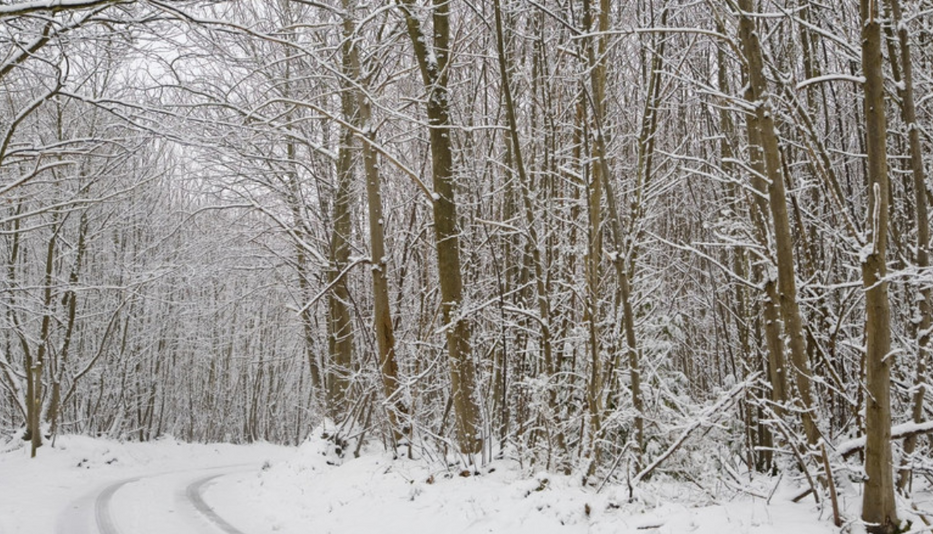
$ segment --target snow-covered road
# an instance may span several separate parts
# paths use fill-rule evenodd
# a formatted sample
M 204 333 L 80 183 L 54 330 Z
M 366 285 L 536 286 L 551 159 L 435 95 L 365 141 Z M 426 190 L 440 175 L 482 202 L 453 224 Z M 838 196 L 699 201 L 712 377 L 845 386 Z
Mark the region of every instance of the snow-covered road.
M 203 499 L 202 492 L 218 478 L 229 474 L 260 469 L 260 465 L 248 465 L 238 464 L 234 465 L 176 471 L 126 478 L 96 489 L 73 502 L 59 517 L 56 530 L 58 534 L 163 534 L 169 532 L 176 534 L 211 534 L 222 532 L 229 534 L 245 534 L 213 510 Z
M 56 448 L 44 447 L 36 459 L 28 459 L 28 448 L 0 453 L 0 534 L 243 534 L 252 532 L 232 521 L 221 511 L 212 510 L 213 502 L 204 499 L 203 494 L 235 477 L 256 477 L 263 465 L 289 457 L 295 450 L 261 443 L 247 446 L 184 444 L 171 439 L 148 443 L 124 443 L 73 436 L 61 438 Z M 240 506 L 246 508 L 253 504 L 247 501 Z
M 186 496 L 190 504 L 205 518 L 224 532 L 228 534 L 245 534 L 231 524 L 225 519 L 216 513 L 216 511 L 205 502 L 203 498 L 203 492 L 206 487 L 216 479 L 230 473 L 205 476 L 189 484 L 186 490 Z

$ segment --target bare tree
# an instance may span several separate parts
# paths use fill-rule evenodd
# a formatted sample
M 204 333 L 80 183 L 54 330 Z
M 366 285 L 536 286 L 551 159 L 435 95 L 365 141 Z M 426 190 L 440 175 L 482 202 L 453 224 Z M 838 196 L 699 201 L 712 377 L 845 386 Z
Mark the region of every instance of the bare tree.
M 803 323 L 799 307 L 795 276 L 794 248 L 787 208 L 787 196 L 785 192 L 784 166 L 774 120 L 774 113 L 770 100 L 760 43 L 752 15 L 756 12 L 752 0 L 739 0 L 739 35 L 745 57 L 749 81 L 749 97 L 754 106 L 754 117 L 748 120 L 750 129 L 757 130 L 768 183 L 769 208 L 771 213 L 774 240 L 781 314 L 793 365 L 793 374 L 802 408 L 801 415 L 808 443 L 812 446 L 818 442 L 819 434 L 815 421 L 815 405 L 812 397 L 810 379 L 810 368 L 806 351 Z
M 450 52 L 450 1 L 434 0 L 430 7 L 433 33 L 432 45 L 416 13 L 418 8 L 413 0 L 402 0 L 400 7 L 404 13 L 408 34 L 418 63 L 427 97 L 426 105 L 432 161 L 434 229 L 441 293 L 441 309 L 450 367 L 451 393 L 457 421 L 458 440 L 461 452 L 468 454 L 480 452 L 483 443 L 477 399 L 476 368 L 470 344 L 470 326 L 467 310 L 463 309 L 463 287 L 460 254 L 460 245 L 454 184 L 454 166 L 450 112 L 451 93 L 448 87 Z
M 887 155 L 887 122 L 885 114 L 881 23 L 877 3 L 869 0 L 860 0 L 860 12 L 862 47 L 862 67 L 865 78 L 864 107 L 867 154 L 868 214 L 867 226 L 870 236 L 861 260 L 861 266 L 866 305 L 865 329 L 867 346 L 865 356 L 868 398 L 866 402 L 865 430 L 866 434 L 865 469 L 867 477 L 863 499 L 862 519 L 867 523 L 869 532 L 891 534 L 899 529 L 894 489 L 891 443 L 891 414 L 890 375 L 893 359 L 891 352 L 891 315 L 888 291 L 886 257 L 889 223 L 889 185 Z

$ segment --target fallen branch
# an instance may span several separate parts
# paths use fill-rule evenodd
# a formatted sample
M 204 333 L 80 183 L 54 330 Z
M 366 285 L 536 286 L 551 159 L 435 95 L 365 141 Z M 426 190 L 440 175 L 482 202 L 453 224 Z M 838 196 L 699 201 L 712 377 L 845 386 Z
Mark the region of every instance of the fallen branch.
M 933 433 L 933 421 L 929 421 L 922 423 L 916 423 L 910 422 L 891 427 L 891 439 L 901 439 L 922 434 Z M 844 442 L 835 447 L 834 454 L 847 458 L 865 447 L 865 437 L 864 436 L 853 439 Z
M 717 418 L 725 413 L 728 406 L 734 401 L 737 396 L 755 383 L 761 373 L 755 373 L 736 386 L 714 404 L 696 417 L 693 423 L 685 429 L 674 443 L 663 453 L 656 458 L 652 462 L 633 477 L 630 487 L 634 488 L 642 480 L 648 476 L 684 444 L 689 436 L 698 428 L 712 424 Z

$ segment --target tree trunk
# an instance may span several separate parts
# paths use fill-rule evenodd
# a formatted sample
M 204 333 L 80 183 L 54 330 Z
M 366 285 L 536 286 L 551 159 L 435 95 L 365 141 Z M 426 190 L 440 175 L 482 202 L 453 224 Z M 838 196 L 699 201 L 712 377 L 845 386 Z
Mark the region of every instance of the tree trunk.
M 902 76 L 900 93 L 902 118 L 908 129 L 910 164 L 913 180 L 915 207 L 914 213 L 917 229 L 916 267 L 922 272 L 929 268 L 929 244 L 930 234 L 923 155 L 917 121 L 914 97 L 912 61 L 907 27 L 903 24 L 899 0 L 889 0 L 893 17 L 892 25 L 898 29 L 897 34 L 900 47 L 900 59 Z M 929 356 L 930 329 L 933 324 L 933 309 L 931 303 L 933 292 L 928 284 L 923 284 L 918 305 L 919 322 L 915 326 L 917 334 L 917 364 L 911 414 L 914 423 L 921 423 L 923 419 L 923 401 L 925 393 L 925 378 L 927 363 Z M 905 461 L 915 451 L 918 437 L 913 435 L 904 440 L 903 446 Z M 898 489 L 905 491 L 910 479 L 910 469 L 905 466 L 899 473 L 897 483 Z M 891 57 L 889 61 L 896 62 L 896 58 Z
M 766 345 L 768 350 L 768 369 L 770 386 L 774 412 L 779 416 L 783 415 L 787 396 L 785 350 L 780 319 L 780 297 L 777 286 L 777 281 L 769 270 L 756 262 L 755 269 L 756 279 L 761 280 L 764 288 L 763 296 L 763 313 Z M 769 233 L 766 218 L 768 210 L 766 171 L 761 146 L 761 138 L 756 114 L 746 113 L 746 126 L 749 149 L 750 165 L 754 174 L 751 179 L 753 188 L 757 193 L 749 206 L 751 219 L 760 245 L 768 251 L 769 245 Z M 752 101 L 750 85 L 746 84 L 746 99 Z
M 449 362 L 453 405 L 456 415 L 459 447 L 463 454 L 478 453 L 482 448 L 479 405 L 476 397 L 476 370 L 470 347 L 470 325 L 462 310 L 463 296 L 457 211 L 454 190 L 454 166 L 450 130 L 448 77 L 449 43 L 449 0 L 433 0 L 433 55 L 419 20 L 414 15 L 414 0 L 401 0 L 408 32 L 428 95 L 426 108 L 430 131 L 429 135 L 432 158 L 433 204 L 434 228 L 441 298 L 441 308 Z
M 770 183 L 768 188 L 769 206 L 772 216 L 778 275 L 778 286 L 780 293 L 781 313 L 794 367 L 794 376 L 798 395 L 802 405 L 801 416 L 808 444 L 814 447 L 820 436 L 814 420 L 814 405 L 811 394 L 810 373 L 803 330 L 803 325 L 798 303 L 795 275 L 793 240 L 790 229 L 780 149 L 764 71 L 762 52 L 753 19 L 747 15 L 754 12 L 753 0 L 739 0 L 740 16 L 739 33 L 747 63 L 751 101 L 756 105 L 754 120 L 757 124 L 764 157 L 766 175 Z
M 330 357 L 327 390 L 327 411 L 329 416 L 338 422 L 347 415 L 347 392 L 352 371 L 353 331 L 349 303 L 349 290 L 345 270 L 349 266 L 351 223 L 350 209 L 353 175 L 354 133 L 345 128 L 341 135 L 337 167 L 337 183 L 334 200 L 330 252 L 331 267 L 328 276 L 328 281 L 332 286 L 328 301 L 328 343 Z M 351 93 L 352 87 L 348 81 L 342 80 L 341 108 L 344 120 L 355 123 L 356 103 Z
M 881 44 L 881 25 L 878 19 L 877 4 L 874 0 L 860 0 L 863 73 L 865 77 L 864 98 L 869 196 L 868 224 L 870 241 L 865 245 L 865 252 L 861 266 L 866 303 L 866 345 L 865 365 L 867 377 L 865 471 L 867 478 L 864 489 L 862 519 L 869 524 L 868 531 L 874 533 L 892 534 L 899 528 L 894 491 L 891 444 L 890 372 L 893 359 L 891 352 L 890 312 L 885 259 L 889 211 L 889 184 L 886 151 L 886 125 Z
M 610 4 L 609 0 L 600 0 L 596 21 L 596 29 L 602 35 L 584 39 L 582 45 L 588 73 L 590 107 L 593 116 L 587 122 L 585 112 L 583 116 L 585 152 L 595 164 L 585 164 L 584 178 L 586 187 L 588 220 L 587 233 L 587 249 L 585 267 L 587 292 L 585 319 L 587 323 L 590 355 L 590 373 L 587 389 L 587 402 L 590 420 L 588 444 L 586 451 L 590 458 L 586 476 L 592 475 L 599 461 L 601 450 L 598 443 L 602 433 L 603 404 L 603 392 L 606 381 L 601 354 L 601 335 L 598 324 L 599 312 L 602 246 L 602 201 L 604 185 L 608 183 L 608 167 L 601 124 L 605 109 L 606 67 L 604 56 L 607 41 L 604 33 L 608 31 Z M 582 0 L 584 33 L 592 31 L 594 24 L 594 8 L 589 0 Z M 595 131 L 596 136 L 589 135 Z
M 552 415 L 557 413 L 557 402 L 556 389 L 551 382 L 556 371 L 553 355 L 551 336 L 550 302 L 547 289 L 541 252 L 541 245 L 535 224 L 535 216 L 531 199 L 531 183 L 526 171 L 518 130 L 518 124 L 513 99 L 506 51 L 500 0 L 494 0 L 494 6 L 498 61 L 509 129 L 511 148 L 520 182 L 519 187 L 527 234 L 529 238 L 528 247 L 531 258 L 541 330 L 541 345 L 544 368 L 543 376 L 547 385 L 548 411 Z M 564 437 L 562 432 L 558 432 L 557 437 L 560 449 L 564 449 Z
M 389 299 L 387 274 L 388 260 L 385 250 L 384 225 L 380 178 L 377 154 L 373 146 L 375 135 L 371 123 L 371 106 L 366 94 L 356 86 L 362 83 L 359 50 L 354 40 L 355 22 L 351 16 L 352 6 L 350 1 L 343 0 L 343 6 L 347 14 L 344 20 L 344 41 L 342 46 L 345 74 L 354 87 L 344 89 L 352 91 L 358 111 L 351 121 L 367 138 L 362 144 L 368 211 L 371 258 L 372 264 L 372 278 L 374 325 L 383 389 L 386 399 L 386 411 L 396 442 L 411 432 L 410 422 L 406 421 L 408 410 L 401 396 L 398 366 L 395 354 L 395 336 Z

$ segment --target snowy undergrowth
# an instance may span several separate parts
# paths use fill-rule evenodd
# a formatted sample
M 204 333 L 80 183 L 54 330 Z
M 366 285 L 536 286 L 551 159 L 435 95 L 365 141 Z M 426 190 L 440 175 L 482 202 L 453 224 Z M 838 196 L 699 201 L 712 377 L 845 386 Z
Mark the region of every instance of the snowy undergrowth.
M 739 492 L 724 490 L 718 496 L 694 483 L 654 480 L 638 490 L 638 498 L 630 503 L 627 488 L 607 485 L 600 493 L 582 485 L 580 477 L 544 472 L 528 473 L 513 460 L 497 460 L 472 473 L 456 467 L 447 468 L 422 460 L 394 459 L 384 451 L 364 448 L 360 458 L 340 458 L 333 453 L 333 443 L 314 434 L 290 459 L 273 464 L 259 473 L 225 477 L 207 491 L 207 500 L 222 515 L 248 533 L 398 533 L 413 534 L 469 532 L 524 533 L 575 532 L 606 533 L 643 532 L 672 533 L 767 533 L 822 534 L 839 531 L 822 509 L 811 500 L 794 503 L 789 500 L 798 488 L 780 485 L 769 500 L 749 494 L 768 495 L 774 488 L 775 480 L 765 479 Z

